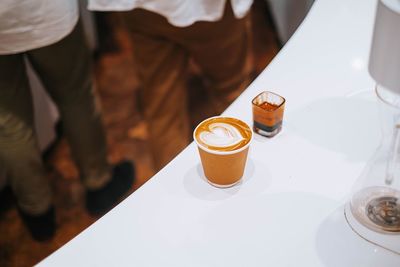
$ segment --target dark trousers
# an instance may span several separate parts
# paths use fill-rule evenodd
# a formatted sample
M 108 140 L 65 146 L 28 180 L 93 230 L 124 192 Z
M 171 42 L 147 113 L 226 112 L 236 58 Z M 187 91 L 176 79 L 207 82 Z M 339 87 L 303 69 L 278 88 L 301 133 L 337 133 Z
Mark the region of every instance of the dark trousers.
M 126 14 L 126 22 L 131 32 L 134 54 L 138 69 L 138 75 L 142 85 L 141 100 L 145 117 L 148 124 L 150 146 L 156 168 L 160 169 L 189 144 L 191 134 L 189 123 L 187 101 L 186 75 L 189 58 L 193 59 L 201 69 L 211 93 L 216 114 L 220 113 L 232 102 L 249 83 L 250 79 L 250 68 L 248 60 L 249 42 L 248 18 L 236 19 L 229 4 L 227 4 L 223 17 L 215 22 L 197 22 L 187 27 L 173 27 L 163 16 L 141 9 L 136 9 Z
M 82 27 L 79 22 L 72 32 L 60 41 L 54 44 L 22 53 L 10 55 L 0 55 L 0 165 L 4 167 L 10 183 L 18 202 L 19 207 L 24 211 L 31 214 L 39 214 L 47 210 L 51 204 L 51 192 L 42 161 L 34 128 L 32 100 L 24 62 L 24 56 L 28 59 L 40 78 L 49 94 L 59 109 L 65 134 L 71 148 L 72 154 L 78 166 L 82 180 L 87 188 L 96 189 L 104 185 L 110 177 L 110 168 L 107 163 L 105 134 L 101 122 L 98 104 L 96 102 L 92 84 L 90 60 L 90 54 L 84 40 Z

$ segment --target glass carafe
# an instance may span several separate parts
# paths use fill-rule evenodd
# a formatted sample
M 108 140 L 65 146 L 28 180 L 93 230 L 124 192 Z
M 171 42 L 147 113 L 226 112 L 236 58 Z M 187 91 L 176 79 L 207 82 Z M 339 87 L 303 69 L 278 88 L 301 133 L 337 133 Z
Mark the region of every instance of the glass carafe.
M 352 197 L 350 205 L 352 214 L 363 225 L 374 231 L 388 233 L 400 232 L 400 96 L 381 86 L 377 85 L 375 90 L 378 101 L 380 120 L 382 133 L 381 142 L 373 157 L 368 163 L 359 180 L 358 190 Z

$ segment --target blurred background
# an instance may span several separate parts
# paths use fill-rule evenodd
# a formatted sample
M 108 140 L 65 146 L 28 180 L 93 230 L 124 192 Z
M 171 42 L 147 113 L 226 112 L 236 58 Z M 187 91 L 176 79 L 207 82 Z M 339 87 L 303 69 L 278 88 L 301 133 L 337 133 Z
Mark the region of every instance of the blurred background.
M 136 177 L 130 192 L 134 191 L 142 185 L 155 174 L 147 147 L 147 135 L 146 124 L 141 115 L 137 94 L 140 85 L 135 74 L 135 63 L 132 56 L 132 48 L 135 44 L 131 42 L 120 13 L 106 12 L 87 12 L 85 1 L 81 1 L 81 14 L 84 24 L 87 40 L 93 52 L 94 66 L 94 75 L 103 110 L 103 120 L 107 133 L 107 140 L 109 147 L 109 157 L 111 162 L 117 162 L 122 159 L 131 160 L 135 166 Z M 0 165 L 0 266 L 30 266 L 40 261 L 70 240 L 98 219 L 87 214 L 84 205 L 84 190 L 79 180 L 77 170 L 71 159 L 69 149 L 58 126 L 58 116 L 57 111 L 42 89 L 40 82 L 31 69 L 29 76 L 34 98 L 36 126 L 44 159 L 49 170 L 49 177 L 55 192 L 55 206 L 57 213 L 57 233 L 53 239 L 45 243 L 38 243 L 32 240 L 29 234 L 20 221 L 13 196 L 8 187 Z M 306 15 L 314 0 L 255 0 L 251 10 L 252 49 L 253 79 L 263 70 L 290 38 Z M 195 63 L 190 63 L 190 77 L 187 81 L 190 95 L 190 107 L 192 127 L 211 114 L 211 109 L 204 86 Z

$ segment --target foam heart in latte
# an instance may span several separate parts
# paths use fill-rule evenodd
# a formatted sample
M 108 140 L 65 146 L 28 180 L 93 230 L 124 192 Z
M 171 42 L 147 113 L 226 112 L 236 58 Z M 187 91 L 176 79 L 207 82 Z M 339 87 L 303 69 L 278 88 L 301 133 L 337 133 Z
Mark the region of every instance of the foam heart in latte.
M 238 119 L 226 117 L 214 117 L 204 121 L 196 128 L 194 136 L 199 144 L 209 149 L 217 151 L 233 151 L 243 147 L 250 142 L 252 134 L 251 130 L 248 125 Z
M 244 139 L 240 134 L 240 133 L 236 128 L 229 124 L 223 123 L 214 123 L 209 125 L 210 131 L 204 131 L 199 133 L 199 138 L 201 142 L 210 146 L 222 148 L 232 146 L 237 144 Z

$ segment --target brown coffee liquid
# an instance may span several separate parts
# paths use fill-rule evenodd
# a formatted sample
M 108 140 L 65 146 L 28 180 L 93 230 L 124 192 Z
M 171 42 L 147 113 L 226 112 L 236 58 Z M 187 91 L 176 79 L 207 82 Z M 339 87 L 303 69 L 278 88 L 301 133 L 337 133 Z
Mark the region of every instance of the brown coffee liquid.
M 277 109 L 280 106 L 271 103 L 265 102 L 264 102 L 259 105 L 258 106 L 263 109 L 268 111 L 272 111 Z
M 250 128 L 247 124 L 240 120 L 234 118 L 226 117 L 215 117 L 217 118 L 212 118 L 204 121 L 198 126 L 195 132 L 195 137 L 197 142 L 207 148 L 211 150 L 220 151 L 231 151 L 239 149 L 244 146 L 250 142 L 252 136 L 252 132 Z M 199 136 L 202 132 L 212 132 L 211 126 L 216 123 L 220 123 L 227 124 L 233 127 L 238 131 L 242 138 L 240 142 L 233 144 L 235 145 L 228 146 L 218 147 L 207 144 L 200 139 Z
M 272 103 L 266 102 L 262 102 L 262 103 L 255 105 L 253 105 L 253 116 L 254 122 L 258 124 L 259 125 L 264 126 L 266 131 L 271 131 L 278 127 L 282 122 L 284 109 L 284 105 L 277 105 Z

